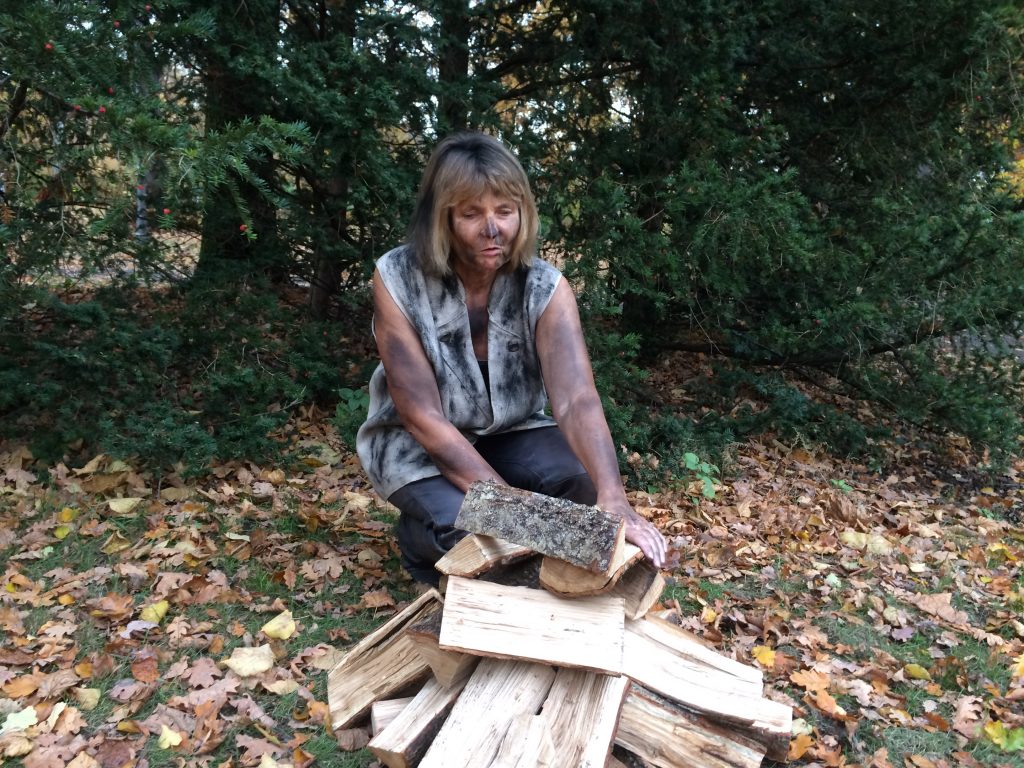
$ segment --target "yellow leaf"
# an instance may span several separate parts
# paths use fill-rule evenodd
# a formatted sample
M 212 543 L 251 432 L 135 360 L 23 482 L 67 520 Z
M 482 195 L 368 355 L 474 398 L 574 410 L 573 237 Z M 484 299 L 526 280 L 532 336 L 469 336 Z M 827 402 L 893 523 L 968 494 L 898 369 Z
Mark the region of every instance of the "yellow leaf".
M 139 615 L 141 620 L 157 624 L 159 624 L 169 611 L 169 602 L 166 600 L 161 600 L 143 608 Z
M 274 656 L 270 645 L 265 644 L 258 647 L 240 647 L 233 650 L 231 657 L 221 662 L 241 677 L 258 675 L 271 669 L 274 665 Z
M 929 671 L 920 665 L 911 663 L 904 666 L 903 670 L 905 675 L 911 679 L 920 680 L 930 680 L 931 678 Z
M 173 502 L 184 501 L 192 496 L 192 491 L 187 488 L 181 488 L 173 486 L 167 486 L 161 490 L 160 497 L 165 501 Z
M 76 601 L 74 596 L 68 593 L 64 593 L 57 598 L 57 602 L 61 605 L 66 607 L 67 606 L 73 605 Z
M 1024 678 L 1024 653 L 1014 659 L 1014 663 L 1011 667 L 1011 673 L 1014 678 L 1020 677 Z
M 758 645 L 753 648 L 752 655 L 762 667 L 769 669 L 773 668 L 775 663 L 775 651 L 768 646 Z
M 716 611 L 709 606 L 704 606 L 701 613 L 701 620 L 705 623 L 710 624 L 714 622 L 717 617 Z
M 106 554 L 114 554 L 129 548 L 132 546 L 131 542 L 118 531 L 110 535 L 101 550 Z
M 162 724 L 162 728 L 158 743 L 160 749 L 169 749 L 178 746 L 182 743 L 183 738 L 181 734 L 169 728 L 166 724 Z
M 72 692 L 80 709 L 84 711 L 92 711 L 99 704 L 101 696 L 101 690 L 97 688 L 74 688 Z
M 862 550 L 867 548 L 868 537 L 865 533 L 855 531 L 851 529 L 847 529 L 840 533 L 839 540 L 845 545 L 855 549 Z
M 984 727 L 984 730 L 989 739 L 998 746 L 1005 746 L 1007 739 L 1007 730 L 1003 724 L 997 720 L 988 722 Z
M 58 515 L 58 521 L 62 523 L 68 523 L 73 521 L 78 515 L 79 511 L 72 507 L 65 506 Z
M 291 764 L 279 762 L 268 753 L 262 753 L 258 768 L 292 768 Z
M 890 553 L 894 547 L 884 536 L 877 534 L 871 534 L 867 540 L 867 551 L 872 554 L 879 555 L 884 555 Z
M 115 514 L 129 514 L 142 500 L 142 498 L 136 497 L 126 497 L 108 500 L 108 505 Z
M 66 525 L 59 525 L 54 531 L 54 535 L 58 540 L 62 540 L 65 538 L 74 530 L 72 526 Z
M 267 637 L 275 639 L 286 640 L 290 638 L 296 631 L 296 625 L 290 611 L 286 610 L 264 625 L 261 630 Z

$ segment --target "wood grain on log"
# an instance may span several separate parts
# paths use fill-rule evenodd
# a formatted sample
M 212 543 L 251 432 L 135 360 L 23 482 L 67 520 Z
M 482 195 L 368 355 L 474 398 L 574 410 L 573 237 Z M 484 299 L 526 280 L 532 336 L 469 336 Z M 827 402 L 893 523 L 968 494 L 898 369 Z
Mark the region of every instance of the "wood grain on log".
M 612 590 L 630 567 L 643 557 L 642 550 L 627 542 L 621 550 L 620 554 L 612 564 L 608 573 L 595 573 L 571 564 L 563 560 L 547 557 L 543 559 L 540 575 L 540 582 L 543 587 L 552 593 L 564 596 L 581 596 L 603 594 Z
M 547 695 L 556 672 L 547 666 L 521 661 L 483 659 L 471 676 L 447 719 L 421 761 L 419 768 L 487 768 L 495 757 L 499 747 L 513 720 L 520 715 L 532 715 L 537 712 Z
M 328 674 L 328 704 L 332 726 L 336 729 L 346 728 L 359 718 L 367 714 L 373 702 L 393 695 L 412 683 L 429 675 L 429 666 L 421 659 L 414 644 L 406 634 L 406 629 L 421 619 L 442 600 L 437 590 L 429 590 L 383 625 L 354 646 Z
M 611 752 L 620 711 L 630 682 L 628 678 L 607 676 L 584 671 L 563 668 L 558 671 L 541 713 L 548 721 L 557 751 L 559 766 L 578 768 L 604 768 Z
M 505 565 L 530 556 L 534 552 L 527 547 L 512 543 L 490 536 L 479 534 L 470 534 L 462 539 L 436 563 L 435 567 L 441 574 L 468 577 L 475 577 L 498 565 Z
M 615 742 L 658 768 L 757 768 L 766 754 L 762 744 L 739 733 L 731 727 L 718 724 L 685 709 L 645 688 L 634 684 L 630 688 L 621 712 Z
M 423 688 L 387 727 L 367 744 L 371 752 L 389 768 L 408 768 L 417 764 L 428 749 L 455 703 L 468 679 L 468 675 L 450 687 L 441 686 L 436 679 L 430 678 Z
M 602 596 L 573 599 L 560 598 L 544 591 L 520 587 L 510 587 L 451 576 L 448 584 L 440 637 L 440 648 L 500 658 L 516 658 L 616 675 L 621 673 L 624 626 L 624 604 L 621 598 Z

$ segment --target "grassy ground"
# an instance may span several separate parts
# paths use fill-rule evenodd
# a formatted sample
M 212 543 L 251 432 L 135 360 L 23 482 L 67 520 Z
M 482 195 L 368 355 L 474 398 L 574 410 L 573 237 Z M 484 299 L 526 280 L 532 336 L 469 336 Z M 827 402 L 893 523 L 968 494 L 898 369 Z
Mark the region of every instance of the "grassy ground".
M 42 466 L 16 445 L 0 448 L 0 750 L 4 764 L 32 766 L 371 766 L 361 729 L 333 733 L 327 722 L 326 672 L 348 647 L 414 597 L 413 586 L 398 566 L 391 528 L 394 514 L 369 490 L 357 464 L 327 425 L 310 421 L 296 430 L 304 439 L 278 466 L 226 465 L 200 480 L 139 475 L 129 465 L 102 457 L 81 466 Z M 768 441 L 741 446 L 714 499 L 695 499 L 686 487 L 633 494 L 635 506 L 662 528 L 681 554 L 662 605 L 718 650 L 765 669 L 768 693 L 794 707 L 793 765 L 832 766 L 1024 766 L 1024 534 L 1018 516 L 1024 502 L 1016 466 L 990 487 L 976 484 L 963 454 L 908 457 L 899 470 L 885 475 Z

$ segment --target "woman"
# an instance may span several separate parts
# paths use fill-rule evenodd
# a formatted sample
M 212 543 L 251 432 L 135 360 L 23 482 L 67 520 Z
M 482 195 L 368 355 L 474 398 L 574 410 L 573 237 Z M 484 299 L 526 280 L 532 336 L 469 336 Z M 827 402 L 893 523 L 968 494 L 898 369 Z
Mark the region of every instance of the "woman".
M 465 534 L 452 526 L 471 482 L 490 480 L 599 507 L 626 520 L 626 539 L 636 544 L 659 567 L 665 563 L 665 541 L 657 529 L 631 509 L 622 487 L 615 450 L 595 386 L 573 291 L 558 270 L 535 257 L 539 218 L 526 175 L 515 157 L 497 140 L 481 133 L 460 133 L 439 143 L 424 171 L 407 243 L 380 258 L 374 274 L 374 334 L 382 361 L 371 378 L 369 416 L 357 435 L 358 457 L 378 492 L 401 511 L 397 534 L 403 565 L 418 582 L 438 583 L 434 563 Z M 543 413 L 549 397 L 553 419 Z

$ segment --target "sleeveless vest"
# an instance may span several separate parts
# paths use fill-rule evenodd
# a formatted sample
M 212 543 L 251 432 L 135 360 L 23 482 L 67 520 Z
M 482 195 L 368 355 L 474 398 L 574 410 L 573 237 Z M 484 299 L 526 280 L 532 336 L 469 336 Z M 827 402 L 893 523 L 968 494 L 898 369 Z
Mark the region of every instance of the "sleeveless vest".
M 417 333 L 434 374 L 446 418 L 473 443 L 479 436 L 552 425 L 556 422 L 543 412 L 547 403 L 535 341 L 536 323 L 553 295 L 562 273 L 536 257 L 529 268 L 497 275 L 488 300 L 488 389 L 473 349 L 465 295 L 461 282 L 454 274 L 442 279 L 426 275 L 412 249 L 402 245 L 381 257 L 376 264 L 382 282 Z M 377 492 L 385 498 L 410 482 L 441 474 L 428 454 L 404 428 L 387 388 L 386 372 L 380 363 L 371 377 L 369 414 L 357 435 L 357 455 Z

